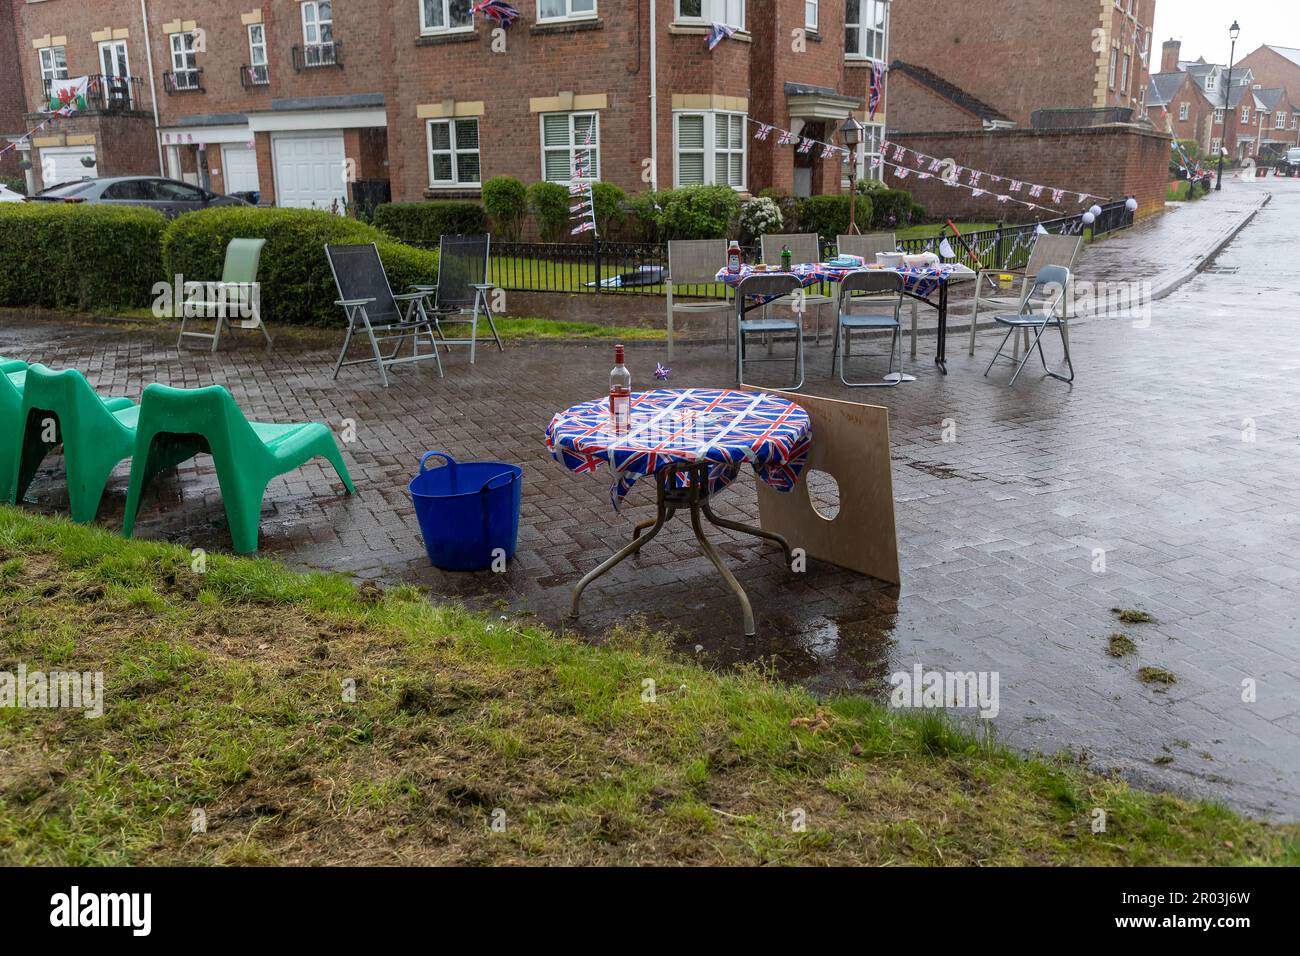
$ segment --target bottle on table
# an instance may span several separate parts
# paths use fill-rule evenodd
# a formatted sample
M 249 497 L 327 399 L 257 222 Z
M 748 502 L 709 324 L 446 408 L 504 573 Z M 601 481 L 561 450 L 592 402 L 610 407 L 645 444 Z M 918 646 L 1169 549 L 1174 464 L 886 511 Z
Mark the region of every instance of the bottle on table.
M 610 413 L 616 430 L 626 429 L 630 422 L 631 400 L 631 374 L 625 364 L 625 347 L 621 344 L 615 346 L 615 365 L 610 374 Z
M 735 275 L 740 273 L 743 261 L 743 255 L 739 242 L 733 239 L 730 243 L 727 255 L 727 269 L 728 273 Z

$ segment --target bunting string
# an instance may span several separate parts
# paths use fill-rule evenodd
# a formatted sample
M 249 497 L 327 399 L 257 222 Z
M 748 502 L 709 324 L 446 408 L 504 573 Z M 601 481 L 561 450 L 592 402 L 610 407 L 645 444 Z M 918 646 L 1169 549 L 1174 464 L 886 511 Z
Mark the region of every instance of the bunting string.
M 16 139 L 0 148 L 0 155 L 3 155 L 10 150 L 19 148 L 22 143 L 36 134 L 46 126 L 55 121 L 55 117 L 51 116 L 50 118 L 42 122 L 37 126 Z
M 592 132 L 593 127 L 589 125 L 584 137 L 583 148 L 574 152 L 573 175 L 569 185 L 569 192 L 573 203 L 570 208 L 571 219 L 576 218 L 580 221 L 571 231 L 571 235 L 577 236 L 591 231 L 594 239 L 597 233 L 597 224 L 594 204 L 593 179 L 591 174 Z

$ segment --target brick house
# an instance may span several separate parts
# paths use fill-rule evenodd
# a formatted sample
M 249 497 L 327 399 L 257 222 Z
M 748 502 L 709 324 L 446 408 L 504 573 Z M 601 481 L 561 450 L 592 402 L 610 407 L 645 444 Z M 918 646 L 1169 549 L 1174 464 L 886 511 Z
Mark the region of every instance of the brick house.
M 1254 78 L 1254 82 L 1265 88 L 1282 88 L 1289 92 L 1294 101 L 1300 99 L 1300 49 L 1269 45 L 1263 45 L 1239 61 L 1234 68 L 1239 71 L 1246 69 L 1250 70 Z
M 890 35 L 895 59 L 927 71 L 980 104 L 987 104 L 1020 126 L 1031 126 L 1033 111 L 1040 109 L 1132 109 L 1134 118 L 1141 117 L 1147 88 L 1155 0 L 970 0 L 944 5 L 940 13 L 932 0 L 894 0 Z M 894 124 L 904 131 L 936 129 L 900 106 L 895 99 Z
M 1216 110 L 1200 86 L 1184 71 L 1175 70 L 1151 75 L 1145 104 L 1150 119 L 1157 129 L 1163 129 L 1176 139 L 1195 141 L 1206 155 L 1211 152 L 1216 133 L 1215 126 Z
M 17 52 L 17 35 L 14 28 L 12 7 L 0 1 L 0 149 L 17 141 L 24 133 L 22 83 Z M 20 156 L 16 149 L 8 149 L 0 158 L 0 176 L 18 176 Z
M 159 172 L 223 192 L 257 190 L 265 203 L 326 206 L 354 197 L 359 179 L 383 181 L 396 201 L 478 196 L 482 181 L 504 173 L 528 181 L 569 179 L 574 152 L 591 134 L 595 175 L 631 191 L 699 182 L 722 183 L 752 194 L 768 186 L 787 193 L 838 192 L 844 185 L 844 164 L 753 139 L 752 122 L 763 121 L 818 140 L 839 142 L 838 129 L 851 114 L 866 120 L 872 62 L 888 62 L 889 2 L 875 0 L 515 0 L 522 16 L 508 29 L 469 14 L 469 0 L 268 0 L 222 5 L 180 0 L 99 0 L 91 14 L 73 0 L 0 0 L 14 11 L 29 130 L 47 118 L 38 112 L 49 79 L 92 76 L 92 109 L 54 123 L 33 141 L 34 178 L 80 175 L 91 158 L 97 175 Z M 885 127 L 882 101 L 858 165 L 866 173 Z M 712 22 L 727 22 L 737 30 L 710 52 L 706 41 Z

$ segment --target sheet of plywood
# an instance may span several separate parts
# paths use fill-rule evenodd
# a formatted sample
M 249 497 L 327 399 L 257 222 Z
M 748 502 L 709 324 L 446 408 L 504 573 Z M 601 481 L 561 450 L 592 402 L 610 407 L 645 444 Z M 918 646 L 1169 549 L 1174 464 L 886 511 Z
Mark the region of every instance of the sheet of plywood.
M 803 548 L 807 555 L 893 584 L 900 584 L 891 466 L 888 412 L 887 408 L 768 389 L 806 409 L 811 419 L 813 439 L 808 465 L 792 492 L 780 493 L 763 482 L 756 482 L 762 528 L 784 536 L 793 548 Z M 809 471 L 829 473 L 839 486 L 840 509 L 833 519 L 825 519 L 811 504 L 807 480 Z

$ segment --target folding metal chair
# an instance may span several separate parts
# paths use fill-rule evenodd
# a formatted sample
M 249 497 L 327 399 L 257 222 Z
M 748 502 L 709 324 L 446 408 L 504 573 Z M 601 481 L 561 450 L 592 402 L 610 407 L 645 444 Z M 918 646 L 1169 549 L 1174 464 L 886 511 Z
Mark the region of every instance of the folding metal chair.
M 361 364 L 373 361 L 378 365 L 381 383 L 388 387 L 387 366 L 432 359 L 437 363 L 439 377 L 444 376 L 434 337 L 433 324 L 426 311 L 427 290 L 394 296 L 375 243 L 363 245 L 326 245 L 325 250 L 340 297 L 335 304 L 343 307 L 348 318 L 348 329 L 334 372 L 335 380 L 342 366 Z M 345 360 L 354 335 L 363 333 L 371 345 L 373 357 Z M 398 357 L 403 341 L 412 338 L 412 355 Z M 420 335 L 427 336 L 432 347 L 429 353 L 420 353 Z M 379 343 L 395 341 L 392 351 L 386 355 L 381 351 Z
M 804 233 L 800 234 L 769 234 L 761 236 L 761 250 L 764 261 L 770 266 L 781 263 L 781 249 L 786 246 L 790 248 L 792 256 L 792 264 L 809 263 L 821 261 L 821 250 L 820 237 L 815 233 Z M 816 343 L 820 343 L 820 322 L 821 306 L 836 302 L 834 298 L 820 293 L 806 292 L 804 298 L 804 306 L 814 306 L 814 334 Z
M 999 269 L 980 269 L 975 286 L 975 297 L 972 307 L 969 343 L 969 354 L 974 356 L 976 328 L 981 307 L 989 304 L 1004 308 L 1017 304 L 1040 272 L 1045 266 L 1060 266 L 1072 271 L 1083 246 L 1083 237 L 1079 235 L 1036 235 L 1027 264 L 1023 270 Z M 996 279 L 997 275 L 1010 275 L 1022 279 L 1020 296 L 1000 294 Z M 1014 344 L 1013 354 L 1018 355 L 1020 342 L 1018 336 Z
M 1012 387 L 1033 351 L 1037 349 L 1047 376 L 1069 383 L 1075 378 L 1069 350 L 1065 313 L 1065 302 L 1070 279 L 1070 270 L 1060 266 L 1044 266 L 1039 272 L 1022 299 L 1019 312 L 1014 314 L 999 314 L 994 317 L 995 322 L 1008 327 L 1007 333 L 985 372 L 986 377 L 997 359 L 1003 356 L 1003 349 L 1012 335 L 1021 331 L 1034 332 L 1034 336 L 1009 383 Z M 1060 332 L 1064 353 L 1064 361 L 1069 370 L 1068 378 L 1054 371 L 1048 366 L 1041 345 L 1041 338 L 1049 327 L 1055 327 Z M 1037 303 L 1043 310 L 1035 314 L 1034 308 Z M 1012 356 L 1005 357 L 1015 365 L 1017 360 Z M 1035 297 L 1042 293 L 1042 299 L 1036 302 Z
M 746 298 L 758 298 L 764 300 L 762 304 L 753 308 L 766 307 L 772 299 L 801 292 L 803 287 L 797 277 L 788 273 L 750 275 L 738 284 L 735 296 L 737 324 L 736 347 L 737 386 L 745 385 L 743 377 L 745 358 L 745 337 L 747 333 L 760 333 L 766 336 L 779 332 L 791 332 L 795 333 L 797 382 L 787 387 L 788 390 L 797 390 L 802 387 L 804 380 L 803 333 L 802 313 L 798 312 L 790 319 L 772 318 L 746 319 Z
M 837 235 L 837 249 L 840 254 L 861 256 L 868 264 L 875 262 L 877 253 L 894 253 L 899 251 L 895 233 L 875 233 L 863 235 Z M 905 302 L 910 308 L 911 357 L 916 358 L 919 318 L 919 306 L 917 300 L 911 299 Z
M 488 280 L 491 235 L 443 235 L 440 239 L 439 271 L 437 286 L 415 285 L 412 289 L 434 296 L 433 306 L 428 312 L 441 345 L 449 350 L 452 345 L 468 345 L 470 349 L 470 364 L 475 364 L 478 320 L 480 315 L 486 317 L 499 352 L 504 350 L 495 325 L 489 302 L 489 293 L 493 287 Z M 442 326 L 444 321 L 470 323 L 469 338 L 447 339 Z
M 842 383 L 850 387 L 893 387 L 903 382 L 902 330 L 900 316 L 903 303 L 903 276 L 895 271 L 857 271 L 845 277 L 840 286 L 832 364 Z M 884 381 L 856 383 L 848 380 L 844 373 L 844 363 L 849 354 L 852 333 L 857 330 L 879 330 L 892 329 L 889 372 Z M 898 374 L 893 378 L 895 350 L 898 358 Z M 854 293 L 861 293 L 855 301 L 859 311 L 854 311 Z M 866 306 L 876 306 L 876 311 L 865 310 Z

